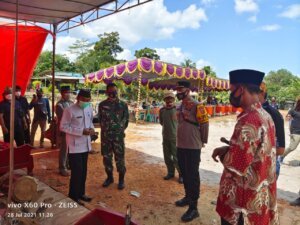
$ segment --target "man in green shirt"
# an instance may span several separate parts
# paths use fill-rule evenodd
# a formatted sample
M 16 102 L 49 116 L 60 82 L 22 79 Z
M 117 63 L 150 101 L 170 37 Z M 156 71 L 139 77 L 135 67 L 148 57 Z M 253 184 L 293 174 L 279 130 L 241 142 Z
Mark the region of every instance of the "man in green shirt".
M 167 92 L 164 97 L 165 105 L 164 107 L 160 109 L 159 114 L 159 119 L 160 123 L 162 126 L 163 146 L 164 160 L 167 167 L 168 174 L 163 179 L 168 180 L 174 177 L 175 169 L 176 168 L 179 174 L 179 178 L 178 182 L 181 183 L 183 182 L 181 174 L 179 169 L 177 157 L 176 138 L 177 127 L 178 123 L 177 124 L 176 108 L 174 103 L 175 101 L 175 95 L 171 92 Z

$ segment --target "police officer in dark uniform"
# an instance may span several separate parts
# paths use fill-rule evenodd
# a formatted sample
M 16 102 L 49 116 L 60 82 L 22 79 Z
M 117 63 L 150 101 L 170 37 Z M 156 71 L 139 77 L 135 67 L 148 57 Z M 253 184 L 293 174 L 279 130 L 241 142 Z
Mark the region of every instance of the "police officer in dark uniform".
M 99 120 L 101 128 L 101 153 L 103 157 L 103 163 L 107 174 L 107 178 L 102 186 L 107 187 L 114 182 L 113 173 L 113 168 L 112 159 L 114 154 L 117 170 L 119 173 L 119 178 L 118 189 L 121 190 L 125 187 L 124 183 L 124 179 L 126 171 L 125 162 L 125 145 L 124 140 L 125 134 L 124 132 L 128 125 L 129 119 L 128 107 L 126 103 L 122 101 L 118 98 L 117 88 L 114 83 L 107 84 L 106 93 L 108 98 L 100 103 L 98 111 Z
M 204 106 L 200 103 L 194 100 L 190 95 L 190 83 L 187 81 L 179 81 L 177 88 L 177 95 L 178 100 L 182 101 L 180 105 L 177 109 L 178 126 L 177 131 L 177 155 L 179 167 L 182 174 L 185 192 L 185 197 L 175 202 L 175 205 L 179 207 L 189 206 L 188 210 L 182 215 L 181 219 L 183 222 L 187 222 L 191 221 L 199 216 L 197 205 L 200 193 L 200 176 L 199 171 L 201 148 L 207 143 L 208 135 L 208 115 Z

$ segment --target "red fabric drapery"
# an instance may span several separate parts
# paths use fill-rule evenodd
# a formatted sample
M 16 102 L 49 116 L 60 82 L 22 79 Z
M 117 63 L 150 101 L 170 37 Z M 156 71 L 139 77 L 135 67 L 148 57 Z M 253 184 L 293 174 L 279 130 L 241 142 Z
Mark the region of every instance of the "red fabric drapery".
M 18 41 L 17 66 L 17 74 L 16 85 L 21 86 L 23 92 L 24 92 L 31 77 L 38 58 L 40 54 L 49 31 L 37 26 L 31 26 L 19 25 Z M 6 86 L 12 87 L 12 82 L 14 57 L 14 49 L 15 33 L 16 27 L 13 25 L 0 25 L 0 101 L 2 98 L 2 93 Z

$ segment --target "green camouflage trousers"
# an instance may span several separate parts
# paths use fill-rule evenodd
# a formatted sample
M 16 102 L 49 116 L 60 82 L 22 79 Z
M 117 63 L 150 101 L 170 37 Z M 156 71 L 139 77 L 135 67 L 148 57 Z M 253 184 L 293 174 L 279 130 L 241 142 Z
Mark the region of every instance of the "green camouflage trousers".
M 167 167 L 168 174 L 173 175 L 174 175 L 175 171 L 175 167 L 178 172 L 180 176 L 181 175 L 178 164 L 177 155 L 177 153 L 176 140 L 169 140 L 163 139 L 163 148 L 164 160 Z
M 125 161 L 125 149 L 124 138 L 124 134 L 114 134 L 112 135 L 101 135 L 101 153 L 103 157 L 103 165 L 104 163 L 106 173 L 111 173 L 113 170 L 113 153 L 115 159 L 117 170 L 120 173 L 124 173 L 126 172 Z

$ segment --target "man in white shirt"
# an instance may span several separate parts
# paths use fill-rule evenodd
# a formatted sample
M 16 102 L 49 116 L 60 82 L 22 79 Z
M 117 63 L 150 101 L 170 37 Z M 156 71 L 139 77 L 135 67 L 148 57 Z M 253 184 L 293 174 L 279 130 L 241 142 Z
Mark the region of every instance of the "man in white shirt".
M 91 139 L 90 135 L 94 134 L 93 117 L 93 110 L 90 102 L 91 98 L 91 94 L 89 90 L 81 89 L 78 94 L 77 98 L 77 102 L 64 110 L 62 118 L 60 125 L 60 130 L 66 134 L 66 141 L 67 147 L 69 154 L 69 163 L 71 171 L 71 174 L 69 190 L 69 197 L 78 203 L 82 205 L 84 204 L 81 200 L 89 202 L 93 199 L 85 195 L 85 185 L 87 172 L 87 168 L 88 152 L 91 151 Z

